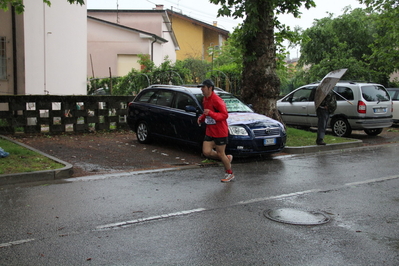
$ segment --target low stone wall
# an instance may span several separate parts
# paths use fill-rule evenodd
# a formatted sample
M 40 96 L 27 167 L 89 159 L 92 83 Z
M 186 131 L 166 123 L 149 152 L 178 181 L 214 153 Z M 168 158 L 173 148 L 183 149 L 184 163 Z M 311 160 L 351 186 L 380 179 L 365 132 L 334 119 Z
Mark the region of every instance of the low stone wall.
M 75 132 L 85 132 L 101 130 L 125 129 L 129 128 L 126 122 L 127 107 L 128 103 L 133 100 L 134 96 L 65 96 L 43 95 L 0 95 L 0 134 L 15 134 L 16 132 L 27 133 L 52 133 Z

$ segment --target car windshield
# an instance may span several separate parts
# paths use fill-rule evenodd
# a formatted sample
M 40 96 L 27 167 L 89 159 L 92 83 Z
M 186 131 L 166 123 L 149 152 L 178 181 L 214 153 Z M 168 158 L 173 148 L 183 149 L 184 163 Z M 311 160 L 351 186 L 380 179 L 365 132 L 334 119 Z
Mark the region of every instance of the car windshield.
M 238 112 L 251 112 L 252 114 L 253 110 L 252 109 L 237 98 L 231 94 L 227 93 L 222 93 L 218 94 L 223 100 L 226 104 L 227 109 L 229 113 Z M 201 94 L 197 94 L 196 97 L 201 104 L 202 106 L 203 96 L 202 94 Z
M 226 104 L 227 109 L 229 113 L 236 112 L 253 112 L 252 109 L 242 102 L 237 98 L 234 96 L 230 94 L 220 94 L 219 96 L 223 99 Z
M 386 90 L 383 87 L 374 85 L 366 85 L 368 86 L 363 86 L 361 87 L 362 93 L 363 98 L 367 101 L 376 101 L 380 102 L 381 101 L 389 101 L 390 99 L 390 97 Z

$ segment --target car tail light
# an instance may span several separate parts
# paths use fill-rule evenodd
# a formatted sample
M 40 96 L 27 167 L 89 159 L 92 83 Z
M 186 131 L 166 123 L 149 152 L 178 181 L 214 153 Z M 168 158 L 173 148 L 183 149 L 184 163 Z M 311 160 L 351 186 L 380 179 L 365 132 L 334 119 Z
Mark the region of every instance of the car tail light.
M 366 104 L 362 101 L 358 101 L 358 104 L 357 109 L 358 113 L 366 113 L 367 109 L 366 111 Z
M 392 114 L 394 109 L 393 105 L 393 101 L 391 101 L 391 112 Z

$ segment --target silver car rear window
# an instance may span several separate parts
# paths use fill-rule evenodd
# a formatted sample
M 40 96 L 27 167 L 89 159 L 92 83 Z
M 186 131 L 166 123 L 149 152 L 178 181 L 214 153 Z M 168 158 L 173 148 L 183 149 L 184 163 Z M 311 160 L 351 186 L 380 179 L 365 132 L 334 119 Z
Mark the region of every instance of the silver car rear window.
M 380 101 L 389 101 L 390 99 L 390 97 L 388 93 L 385 89 L 384 87 L 375 85 L 367 85 L 361 87 L 362 95 L 364 99 L 365 100 L 369 102 Z

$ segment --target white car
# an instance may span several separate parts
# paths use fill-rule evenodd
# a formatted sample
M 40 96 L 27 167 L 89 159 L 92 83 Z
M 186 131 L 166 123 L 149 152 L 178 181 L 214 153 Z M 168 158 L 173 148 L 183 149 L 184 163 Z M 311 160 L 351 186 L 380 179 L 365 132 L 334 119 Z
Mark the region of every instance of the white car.
M 337 110 L 330 116 L 329 125 L 334 135 L 344 137 L 349 136 L 353 130 L 364 130 L 366 134 L 374 136 L 380 134 L 383 129 L 392 125 L 392 103 L 391 98 L 384 86 L 373 83 L 361 83 L 357 82 L 339 81 L 333 89 L 337 94 Z M 318 121 L 314 104 L 314 95 L 319 83 L 308 84 L 293 91 L 281 99 L 277 101 L 277 107 L 285 124 L 290 125 L 306 127 L 317 127 Z
M 399 123 L 399 88 L 387 88 L 387 90 L 391 97 L 393 104 L 393 122 L 395 123 Z

